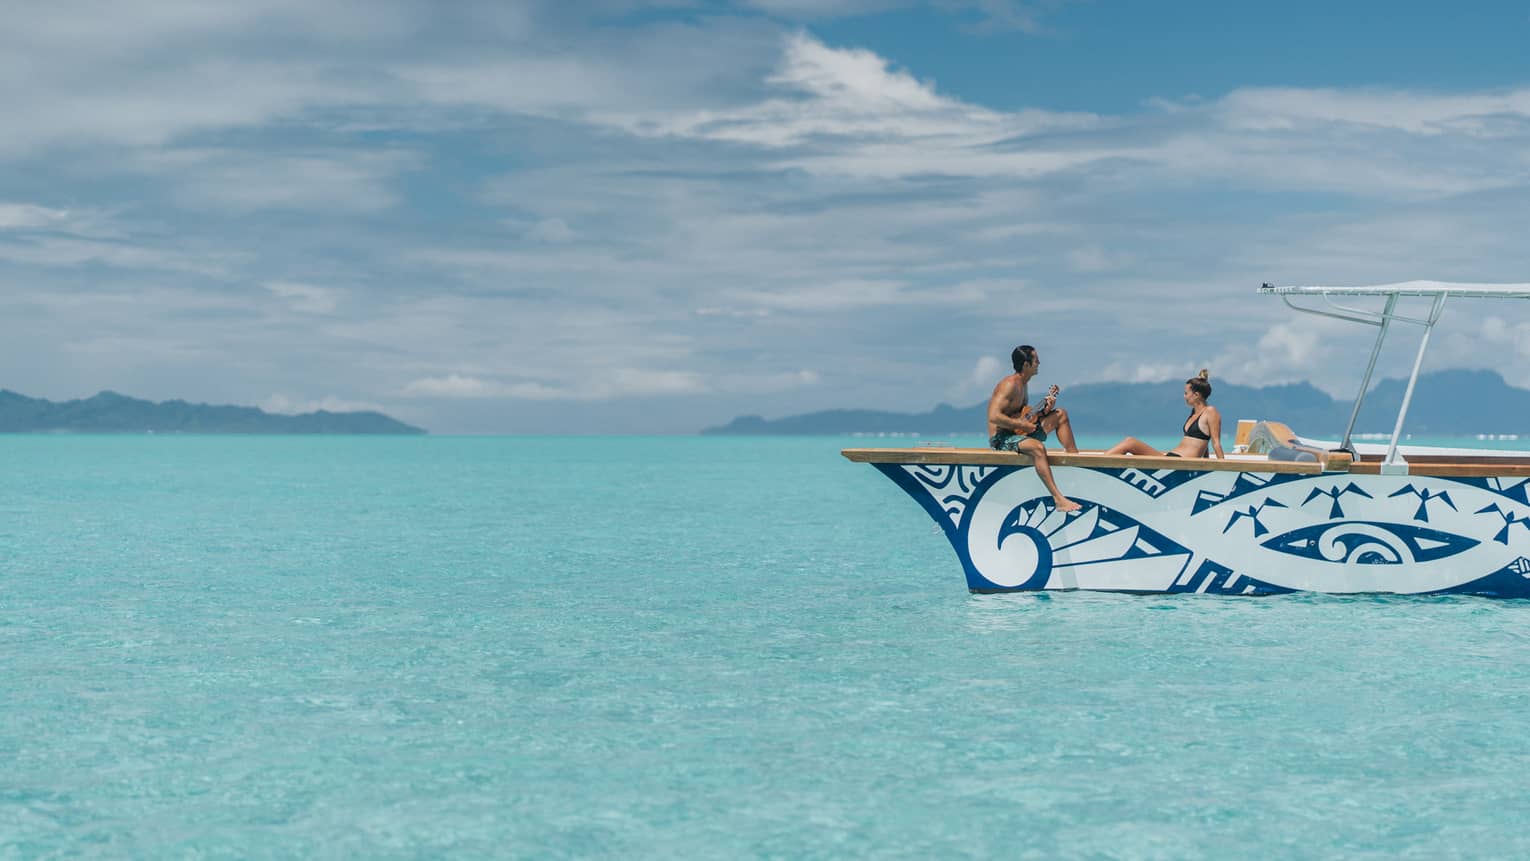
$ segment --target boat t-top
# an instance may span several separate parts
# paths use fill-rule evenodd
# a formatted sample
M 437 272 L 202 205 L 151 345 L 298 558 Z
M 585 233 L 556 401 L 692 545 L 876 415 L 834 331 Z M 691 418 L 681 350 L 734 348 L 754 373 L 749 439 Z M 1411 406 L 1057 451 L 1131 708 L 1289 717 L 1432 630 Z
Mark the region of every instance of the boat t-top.
M 947 535 L 973 592 L 1081 589 L 1149 593 L 1271 594 L 1298 591 L 1343 593 L 1464 594 L 1530 598 L 1530 453 L 1398 445 L 1429 340 L 1448 299 L 1530 299 L 1530 284 L 1473 284 L 1414 281 L 1369 287 L 1260 286 L 1259 293 L 1279 296 L 1294 310 L 1374 326 L 1378 331 L 1347 426 L 1337 442 L 1302 437 L 1274 418 L 1240 423 L 1238 445 L 1226 459 L 1110 455 L 1091 451 L 1047 453 L 1059 485 L 1083 508 L 1074 513 L 1059 512 L 1024 454 L 984 449 L 937 447 L 844 449 L 846 459 L 873 465 L 917 501 Z M 1385 445 L 1354 443 L 1354 428 L 1383 343 L 1395 325 L 1418 326 L 1423 334 L 1390 439 Z M 1428 311 L 1404 315 L 1398 300 L 1413 298 Z M 1380 311 L 1355 306 L 1355 299 L 1383 302 Z

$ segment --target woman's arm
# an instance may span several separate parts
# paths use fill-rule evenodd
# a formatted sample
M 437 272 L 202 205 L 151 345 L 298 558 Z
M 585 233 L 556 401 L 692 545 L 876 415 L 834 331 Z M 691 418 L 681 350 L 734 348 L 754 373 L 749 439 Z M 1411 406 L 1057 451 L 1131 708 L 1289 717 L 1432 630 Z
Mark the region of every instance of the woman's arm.
M 1215 456 L 1220 459 L 1226 459 L 1220 439 L 1221 431 L 1221 419 L 1219 411 L 1215 408 L 1208 405 L 1206 412 L 1212 446 L 1214 447 Z

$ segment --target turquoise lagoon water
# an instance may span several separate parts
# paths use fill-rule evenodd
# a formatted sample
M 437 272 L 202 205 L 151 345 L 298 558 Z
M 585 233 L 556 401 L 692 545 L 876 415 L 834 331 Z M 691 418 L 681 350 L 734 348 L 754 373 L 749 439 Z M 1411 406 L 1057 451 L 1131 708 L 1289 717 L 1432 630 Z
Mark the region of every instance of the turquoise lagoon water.
M 1526 857 L 1530 835 L 1519 823 L 1530 808 L 1530 603 L 1466 598 L 969 596 L 953 554 L 921 510 L 884 477 L 837 454 L 856 439 L 577 438 L 1 437 L 0 519 L 0 858 L 75 857 L 1139 858 Z

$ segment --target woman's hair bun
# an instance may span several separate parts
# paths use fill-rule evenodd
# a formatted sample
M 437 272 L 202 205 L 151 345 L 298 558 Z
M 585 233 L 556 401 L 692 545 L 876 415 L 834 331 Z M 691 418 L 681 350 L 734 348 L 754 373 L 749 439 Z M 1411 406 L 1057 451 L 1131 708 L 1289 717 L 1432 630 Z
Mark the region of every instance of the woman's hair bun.
M 1199 373 L 1199 379 L 1209 381 L 1209 370 L 1202 368 Z

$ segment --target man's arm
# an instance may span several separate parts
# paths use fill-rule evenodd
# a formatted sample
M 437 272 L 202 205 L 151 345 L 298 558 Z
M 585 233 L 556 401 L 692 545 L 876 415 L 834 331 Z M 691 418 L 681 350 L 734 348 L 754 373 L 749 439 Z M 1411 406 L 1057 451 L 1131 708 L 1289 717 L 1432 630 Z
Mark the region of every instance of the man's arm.
M 1032 411 L 1030 416 L 1031 420 L 1039 426 L 1040 421 L 1054 411 L 1057 398 L 1060 391 L 1058 386 L 1052 385 L 1047 394 L 1039 405 Z
M 1001 383 L 995 390 L 991 397 L 988 409 L 988 421 L 996 427 L 1024 434 L 1028 434 L 1036 430 L 1037 426 L 1035 422 L 1016 416 L 1012 416 L 1005 412 L 1005 407 L 1011 402 L 1013 384 Z

